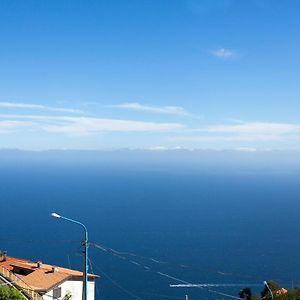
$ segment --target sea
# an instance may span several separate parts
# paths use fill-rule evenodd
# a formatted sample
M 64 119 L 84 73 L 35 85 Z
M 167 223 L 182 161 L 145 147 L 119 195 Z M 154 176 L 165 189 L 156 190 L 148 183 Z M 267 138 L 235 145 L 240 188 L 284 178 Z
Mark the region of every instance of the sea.
M 118 151 L 46 151 L 36 152 L 13 150 L 0 150 L 0 250 L 6 250 L 8 255 L 75 269 L 82 270 L 83 266 L 82 242 L 84 233 L 81 227 L 63 220 L 51 217 L 52 211 L 85 224 L 89 233 L 89 271 L 100 276 L 96 281 L 96 300 L 163 299 L 184 299 L 186 294 L 191 299 L 235 299 L 242 287 L 250 287 L 253 293 L 259 293 L 263 288 L 263 281 L 274 280 L 282 287 L 289 288 L 300 285 L 300 237 L 298 231 L 300 227 L 300 155 L 296 152 L 285 153 L 268 151 L 260 153 L 236 151 L 148 151 L 123 149 Z

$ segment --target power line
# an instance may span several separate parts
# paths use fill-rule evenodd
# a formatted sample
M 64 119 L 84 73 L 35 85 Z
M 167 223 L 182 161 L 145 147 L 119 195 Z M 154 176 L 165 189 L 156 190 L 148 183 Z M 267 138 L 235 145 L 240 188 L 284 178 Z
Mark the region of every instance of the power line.
M 175 284 L 170 287 L 194 287 L 202 289 L 206 291 L 235 299 L 241 299 L 232 295 L 214 290 L 211 289 L 211 287 L 226 287 L 249 286 L 259 286 L 256 284 L 194 284 L 173 276 L 169 274 L 158 271 L 153 269 L 152 264 L 160 266 L 169 266 L 178 268 L 189 269 L 199 269 L 189 265 L 172 263 L 163 260 L 159 260 L 151 257 L 147 257 L 130 252 L 118 251 L 112 248 L 92 242 L 89 243 L 89 244 L 100 250 L 118 258 L 126 261 L 134 265 L 139 267 L 145 271 L 149 271 L 156 274 L 176 281 L 182 283 L 175 285 Z M 9 238 L 0 238 L 0 241 L 12 242 L 25 243 L 54 243 L 52 242 L 61 243 L 78 243 L 81 241 L 75 240 L 44 240 L 24 240 Z M 121 290 L 136 299 L 143 300 L 122 286 L 105 273 L 98 267 L 97 267 L 105 277 Z M 209 269 L 209 271 L 220 275 L 227 276 L 235 276 L 247 278 L 255 278 L 252 276 L 247 276 L 245 275 L 241 276 L 237 274 L 225 272 Z M 147 264 L 136 261 L 138 259 L 149 262 Z M 68 257 L 69 266 L 70 265 L 69 256 Z M 91 267 L 92 270 L 92 265 L 90 261 Z
M 154 259 L 156 258 L 142 256 L 131 252 L 126 252 L 118 251 L 112 248 L 102 245 L 100 245 L 94 242 L 92 242 L 89 244 L 100 250 L 107 253 L 117 257 L 123 260 L 126 260 L 133 264 L 138 265 L 136 266 L 141 265 L 141 264 L 132 259 L 128 259 L 128 256 L 134 258 L 148 261 L 148 263 L 154 263 L 158 265 L 164 265 L 169 266 L 174 268 L 187 269 L 204 271 L 223 276 L 230 276 L 238 278 L 250 279 L 254 279 L 257 280 L 256 276 L 247 275 L 243 274 L 239 274 L 231 272 L 223 272 L 219 270 L 215 270 L 211 268 L 201 268 L 201 269 L 185 264 L 171 263 L 164 260 Z M 149 269 L 149 266 L 142 265 L 145 269 Z
M 70 243 L 78 243 L 82 241 L 76 240 L 70 240 L 52 239 L 25 239 L 7 238 L 0 238 L 0 241 L 6 242 L 17 243 L 30 243 L 28 244 L 35 243 L 63 243 L 61 244 Z
M 95 274 L 93 269 L 93 265 L 90 258 L 88 258 L 89 267 L 91 271 L 92 274 Z M 97 289 L 97 285 L 95 285 L 96 295 L 98 295 L 100 297 L 101 296 L 98 287 Z
M 166 265 L 171 267 L 178 268 L 196 270 L 204 271 L 223 276 L 230 276 L 238 278 L 257 279 L 257 276 L 236 273 L 230 272 L 224 272 L 216 269 L 208 268 L 199 268 L 186 264 L 181 264 L 173 263 L 151 257 L 147 257 L 130 252 L 118 251 L 112 248 L 92 242 L 89 243 L 89 244 L 103 251 L 111 254 L 120 258 L 126 261 L 128 256 L 139 259 L 146 260 L 150 263 L 154 263 L 160 265 Z M 78 240 L 72 240 L 50 239 L 27 239 L 5 238 L 0 238 L 0 241 L 15 243 L 27 243 L 31 244 L 36 243 L 46 243 L 55 248 L 57 244 L 61 244 L 70 243 L 70 244 L 82 242 Z M 139 265 L 140 264 L 132 259 L 132 264 Z M 148 266 L 144 266 L 145 270 L 149 268 Z
M 182 300 L 182 297 L 178 297 L 169 295 L 162 294 L 152 293 L 141 293 L 144 295 L 153 296 L 161 298 L 165 298 L 176 299 L 180 299 Z
M 121 290 L 128 295 L 135 299 L 140 300 L 144 300 L 144 299 L 138 296 L 132 292 L 122 286 L 108 275 L 101 269 L 96 265 L 93 262 L 93 264 L 100 272 L 105 277 L 119 289 Z
M 236 283 L 232 284 L 225 284 L 211 283 L 207 283 L 205 284 L 171 284 L 170 287 L 179 288 L 187 288 L 204 287 L 237 287 L 254 286 L 261 286 L 261 284 L 251 284 L 247 283 L 241 284 Z
M 125 256 L 124 255 L 126 252 L 120 252 L 110 248 L 106 247 L 93 243 L 94 246 L 99 249 L 122 259 L 126 259 L 128 261 L 132 264 L 142 267 L 148 271 L 152 271 L 152 272 L 164 277 L 183 283 L 183 284 L 192 285 L 192 283 L 165 273 L 158 271 L 154 271 L 148 266 L 146 266 L 130 259 Z M 219 295 L 228 297 L 234 299 L 241 299 L 238 297 L 234 296 L 230 294 L 224 293 L 214 290 L 213 290 L 206 285 L 200 286 L 199 285 L 196 287 L 207 291 L 211 293 L 214 293 Z M 130 253 L 131 256 L 135 256 L 137 257 L 139 256 L 132 253 Z M 124 254 L 120 256 L 120 253 Z

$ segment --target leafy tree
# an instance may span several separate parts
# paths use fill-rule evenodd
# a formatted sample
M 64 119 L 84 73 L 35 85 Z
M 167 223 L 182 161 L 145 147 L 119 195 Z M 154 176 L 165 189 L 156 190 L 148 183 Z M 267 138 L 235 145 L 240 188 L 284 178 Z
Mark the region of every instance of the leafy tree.
M 281 291 L 283 290 L 281 288 L 276 282 L 272 281 L 267 281 L 268 285 L 272 292 L 273 292 L 274 300 L 300 300 L 300 288 L 298 287 L 291 289 L 286 290 L 283 294 Z M 251 291 L 249 288 L 245 288 L 240 291 L 238 295 L 241 299 L 250 300 L 271 300 L 271 295 L 269 290 L 265 285 L 264 288 L 260 294 L 260 295 L 254 294 L 256 295 L 252 295 Z
M 288 290 L 287 294 L 283 295 L 286 297 L 282 297 L 281 295 L 280 299 L 293 300 L 299 300 L 300 298 L 300 288 L 296 288 Z
M 252 293 L 250 289 L 251 288 L 247 288 L 247 287 L 243 289 L 239 292 L 240 299 L 241 298 L 245 298 L 247 300 L 251 300 L 252 298 Z
M 275 296 L 275 292 L 280 289 L 279 285 L 276 282 L 272 281 L 268 281 L 267 283 L 269 287 L 273 293 L 274 297 Z M 271 295 L 269 290 L 266 285 L 261 293 L 261 299 L 271 299 Z
M 21 293 L 17 290 L 13 288 L 9 287 L 0 286 L 0 300 L 24 300 L 24 298 Z

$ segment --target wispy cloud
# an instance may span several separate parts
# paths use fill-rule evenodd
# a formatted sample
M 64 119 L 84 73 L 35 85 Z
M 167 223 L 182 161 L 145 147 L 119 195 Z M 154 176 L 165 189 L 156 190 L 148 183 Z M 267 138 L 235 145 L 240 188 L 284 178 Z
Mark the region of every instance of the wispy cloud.
M 254 149 L 260 149 L 264 144 L 267 148 L 280 146 L 285 147 L 289 145 L 299 145 L 300 141 L 300 123 L 258 122 L 247 122 L 240 120 L 238 122 L 222 123 L 194 128 L 187 126 L 182 123 L 172 122 L 161 122 L 139 121 L 131 119 L 124 119 L 106 118 L 82 116 L 49 114 L 22 114 L 0 114 L 0 135 L 11 134 L 27 135 L 30 137 L 33 132 L 35 137 L 39 135 L 46 137 L 57 136 L 77 138 L 87 136 L 98 135 L 104 133 L 112 136 L 120 136 L 124 133 L 130 133 L 134 139 L 138 137 L 133 134 L 140 133 L 144 133 L 143 136 L 149 135 L 149 143 L 158 141 L 155 138 L 152 142 L 150 138 L 159 136 L 164 140 L 156 150 L 162 150 L 166 145 L 164 141 L 183 147 L 202 148 L 218 147 L 239 149 L 242 151 L 251 151 Z
M 0 107 L 4 108 L 13 109 L 32 109 L 48 111 L 56 112 L 73 113 L 83 113 L 83 111 L 81 110 L 71 108 L 57 107 L 48 106 L 36 104 L 26 103 L 6 102 L 0 102 Z
M 19 129 L 24 129 L 25 127 L 28 128 L 34 126 L 35 124 L 34 122 L 26 121 L 8 120 L 2 120 L 4 121 L 0 121 L 0 133 L 9 133 Z
M 235 150 L 241 152 L 246 152 L 250 153 L 257 152 L 257 149 L 253 147 L 238 147 L 240 148 L 236 148 Z
M 156 106 L 146 105 L 135 102 L 131 102 L 127 103 L 123 103 L 111 106 L 117 108 L 134 110 L 139 111 L 143 111 L 157 113 L 165 114 L 182 115 L 189 115 L 189 114 L 183 107 L 177 106 Z
M 228 135 L 224 136 L 218 135 L 203 135 L 200 134 L 196 135 L 184 135 L 173 137 L 170 139 L 179 142 L 195 142 L 195 143 L 199 142 L 203 143 L 210 142 L 222 142 L 225 148 L 227 142 L 280 142 L 295 139 L 299 139 L 299 135 L 297 136 L 268 135 Z
M 2 119 L 6 118 L 7 119 L 1 122 L 11 122 L 9 124 L 14 121 L 17 126 L 18 123 L 31 124 L 34 130 L 41 130 L 50 133 L 57 133 L 69 135 L 87 135 L 96 134 L 104 132 L 165 132 L 182 130 L 186 127 L 179 123 L 170 123 L 146 122 L 131 120 L 109 119 L 101 118 L 81 117 L 59 116 L 29 115 L 8 115 L 2 114 L 0 117 Z
M 186 130 L 193 134 L 186 134 L 183 136 L 177 137 L 176 140 L 184 141 L 205 142 L 256 142 L 293 140 L 300 140 L 300 124 L 286 123 L 260 122 L 242 122 L 233 124 L 222 124 L 187 130 Z
M 176 130 L 185 128 L 184 126 L 178 123 L 165 123 L 145 122 L 130 120 L 109 119 L 93 118 L 73 118 L 67 117 L 61 120 L 61 124 L 57 125 L 48 125 L 43 127 L 43 129 L 49 132 L 58 133 L 62 133 L 74 135 L 78 135 L 95 134 L 103 132 L 163 132 Z
M 258 134 L 263 135 L 267 134 L 274 135 L 278 135 L 294 133 L 300 133 L 300 124 L 283 123 L 261 122 L 243 122 L 245 123 L 230 125 L 218 125 L 207 127 L 199 130 L 214 133 L 221 133 L 244 134 Z
M 237 52 L 233 50 L 224 48 L 220 48 L 211 52 L 212 55 L 218 58 L 226 60 L 227 59 L 231 59 L 237 57 Z

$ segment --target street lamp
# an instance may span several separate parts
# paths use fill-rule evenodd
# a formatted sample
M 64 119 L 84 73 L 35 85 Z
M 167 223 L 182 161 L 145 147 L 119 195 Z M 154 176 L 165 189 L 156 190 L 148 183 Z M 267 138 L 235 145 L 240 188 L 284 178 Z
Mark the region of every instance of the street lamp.
M 274 300 L 274 298 L 273 293 L 268 284 L 267 281 L 264 281 L 264 285 L 266 286 L 269 291 L 271 295 L 272 300 Z
M 87 300 L 88 280 L 88 233 L 87 229 L 84 224 L 75 220 L 62 216 L 56 213 L 51 213 L 52 217 L 59 219 L 62 219 L 79 225 L 84 228 L 85 233 L 84 240 L 84 268 L 83 287 L 82 298 L 83 300 Z

